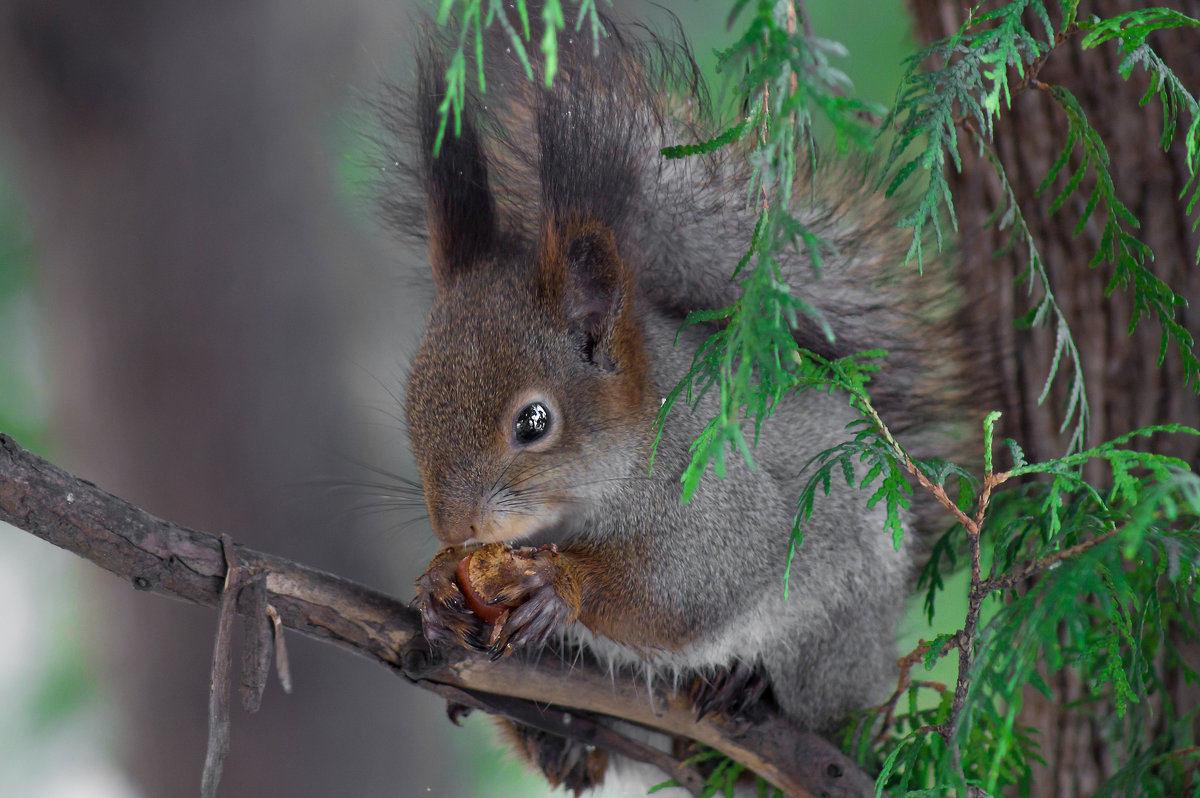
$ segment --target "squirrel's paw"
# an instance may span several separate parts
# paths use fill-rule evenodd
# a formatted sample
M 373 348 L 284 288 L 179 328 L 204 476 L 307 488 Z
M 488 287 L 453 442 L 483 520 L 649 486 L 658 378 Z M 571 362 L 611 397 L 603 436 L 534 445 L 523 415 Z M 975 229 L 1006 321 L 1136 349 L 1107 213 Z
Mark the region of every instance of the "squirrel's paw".
M 470 584 L 492 608 L 501 607 L 505 612 L 493 620 L 489 651 L 493 659 L 497 659 L 519 646 L 541 646 L 553 630 L 570 624 L 578 618 L 580 594 L 563 554 L 552 544 L 538 548 L 503 549 L 499 551 L 485 547 L 475 553 L 470 564 Z
M 698 720 L 710 713 L 718 713 L 733 719 L 745 719 L 762 697 L 769 684 L 767 674 L 761 665 L 754 665 L 738 660 L 729 668 L 721 668 L 714 672 L 696 675 L 691 688 L 692 705 Z
M 496 660 L 517 646 L 542 644 L 551 632 L 576 620 L 579 609 L 579 592 L 564 563 L 563 556 L 555 547 L 509 549 L 501 544 L 489 544 L 472 549 L 450 548 L 440 551 L 416 583 L 416 605 L 421 612 L 426 638 L 432 643 L 451 641 L 479 650 L 487 651 Z
M 508 721 L 501 721 L 501 728 L 523 757 L 543 772 L 552 787 L 562 786 L 578 796 L 583 792 L 597 787 L 602 783 L 608 763 L 608 754 L 605 749 L 557 736 L 550 733 Z
M 469 554 L 469 550 L 453 547 L 440 550 L 416 582 L 416 597 L 413 604 L 421 613 L 424 635 L 430 644 L 457 644 L 480 650 L 487 650 L 485 624 L 470 610 L 457 578 L 459 563 Z

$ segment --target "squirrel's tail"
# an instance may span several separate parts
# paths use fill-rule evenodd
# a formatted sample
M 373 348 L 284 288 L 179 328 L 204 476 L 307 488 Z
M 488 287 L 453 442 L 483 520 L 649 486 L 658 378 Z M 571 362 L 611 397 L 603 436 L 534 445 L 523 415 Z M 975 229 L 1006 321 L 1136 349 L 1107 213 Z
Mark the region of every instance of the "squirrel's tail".
M 746 149 L 733 146 L 685 159 L 665 159 L 662 147 L 707 140 L 718 132 L 696 67 L 685 45 L 667 43 L 644 29 L 624 28 L 602 17 L 605 34 L 597 43 L 570 23 L 558 38 L 557 72 L 551 88 L 545 89 L 545 61 L 535 46 L 526 48 L 532 81 L 502 24 L 484 32 L 485 91 L 480 91 L 470 62 L 461 135 L 455 139 L 451 120 L 442 141 L 441 167 L 432 158 L 431 144 L 445 90 L 445 49 L 434 43 L 421 60 L 418 111 L 424 136 L 421 175 L 431 202 L 465 179 L 491 197 L 483 213 L 500 238 L 532 247 L 544 225 L 577 221 L 599 222 L 612 230 L 621 255 L 637 273 L 640 290 L 660 309 L 683 317 L 688 311 L 724 307 L 736 301 L 740 287 L 729 277 L 749 246 L 758 208 L 747 199 Z M 912 233 L 896 226 L 904 208 L 875 188 L 858 167 L 842 163 L 798 174 L 792 213 L 800 223 L 833 245 L 816 278 L 806 255 L 792 252 L 779 256 L 784 278 L 800 296 L 821 312 L 835 335 L 831 342 L 814 321 L 803 321 L 794 333 L 800 345 L 830 358 L 872 349 L 888 349 L 889 356 L 868 387 L 883 418 L 917 458 L 955 456 L 963 444 L 966 348 L 958 331 L 953 277 L 927 259 L 923 275 L 904 263 Z M 438 233 L 449 241 L 477 236 L 481 219 L 463 219 L 460 229 Z

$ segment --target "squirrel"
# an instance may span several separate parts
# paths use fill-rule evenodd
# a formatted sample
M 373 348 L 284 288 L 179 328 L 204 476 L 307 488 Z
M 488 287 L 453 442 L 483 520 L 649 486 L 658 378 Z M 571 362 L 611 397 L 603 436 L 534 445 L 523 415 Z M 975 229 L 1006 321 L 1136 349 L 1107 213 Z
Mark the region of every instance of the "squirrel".
M 705 421 L 719 411 L 713 393 L 669 412 L 654 446 L 659 409 L 713 325 L 682 323 L 690 311 L 724 307 L 738 297 L 732 269 L 748 247 L 757 209 L 746 202 L 749 169 L 736 146 L 676 161 L 659 154 L 664 146 L 710 138 L 716 129 L 686 44 L 673 44 L 602 18 L 606 37 L 559 35 L 558 73 L 544 89 L 544 63 L 531 51 L 532 82 L 502 30 L 483 33 L 487 92 L 467 89 L 460 130 L 447 123 L 437 156 L 446 59 L 435 42 L 420 59 L 415 114 L 420 198 L 392 194 L 383 203 L 397 227 L 424 221 L 435 295 L 426 331 L 408 375 L 405 415 L 434 533 L 444 546 L 415 585 L 430 644 L 482 648 L 497 655 L 565 640 L 614 665 L 639 667 L 672 680 L 699 676 L 695 702 L 701 711 L 741 712 L 766 692 L 801 727 L 829 731 L 845 713 L 881 702 L 895 682 L 895 633 L 919 553 L 909 534 L 898 549 L 884 531 L 885 510 L 838 479 L 817 502 L 790 567 L 790 596 L 782 590 L 792 524 L 810 458 L 844 440 L 857 414 L 844 397 L 811 390 L 782 399 L 757 437 L 753 467 L 730 457 L 723 479 L 708 479 L 684 505 L 679 482 Z M 961 342 L 944 299 L 946 280 L 902 265 L 912 237 L 896 225 L 904 210 L 844 164 L 799 173 L 792 215 L 835 245 L 818 280 L 804 255 L 781 255 L 783 278 L 828 320 L 834 338 L 802 320 L 793 332 L 799 345 L 829 358 L 880 348 L 890 353 L 870 387 L 878 411 L 922 459 L 953 447 L 948 422 L 962 418 Z M 535 731 L 514 729 L 519 745 L 552 781 L 578 793 L 602 781 L 607 757 Z M 478 566 L 497 584 L 482 602 L 462 577 Z M 402 130 L 405 110 L 391 120 Z

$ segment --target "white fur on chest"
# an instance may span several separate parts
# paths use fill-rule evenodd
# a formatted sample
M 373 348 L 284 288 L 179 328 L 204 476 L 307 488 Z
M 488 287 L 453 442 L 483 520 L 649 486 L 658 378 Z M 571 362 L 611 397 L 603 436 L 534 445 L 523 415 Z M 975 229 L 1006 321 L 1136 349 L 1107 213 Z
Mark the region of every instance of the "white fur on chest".
M 778 613 L 777 600 L 767 599 L 722 629 L 713 632 L 678 651 L 661 650 L 651 651 L 638 650 L 593 633 L 581 623 L 576 623 L 564 630 L 562 638 L 569 647 L 585 649 L 612 672 L 631 671 L 650 687 L 667 685 L 676 690 L 689 675 L 710 673 L 715 669 L 729 666 L 745 658 L 746 652 L 760 652 L 769 644 L 779 645 L 775 637 L 779 625 L 771 621 Z

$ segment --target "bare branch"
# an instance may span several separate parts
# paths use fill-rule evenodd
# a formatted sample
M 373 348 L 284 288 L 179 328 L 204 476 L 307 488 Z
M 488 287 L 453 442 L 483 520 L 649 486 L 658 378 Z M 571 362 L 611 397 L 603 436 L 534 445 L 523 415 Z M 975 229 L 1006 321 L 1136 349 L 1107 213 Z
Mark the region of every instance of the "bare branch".
M 748 767 L 794 798 L 816 795 L 873 796 L 874 781 L 824 738 L 798 729 L 785 718 L 770 712 L 747 728 L 711 714 L 697 722 L 687 696 L 673 694 L 666 685 L 648 685 L 620 674 L 615 676 L 587 661 L 548 657 L 525 660 L 515 656 L 494 663 L 472 652 L 431 650 L 421 634 L 419 614 L 399 601 L 351 581 L 235 544 L 229 547 L 242 585 L 264 579 L 268 614 L 287 627 L 337 645 L 391 667 L 407 679 L 455 701 L 537 726 L 534 720 L 568 712 L 573 720 L 553 726 L 555 733 L 612 748 L 638 758 L 640 744 L 594 722 L 597 714 L 622 719 L 711 747 Z M 219 537 L 161 520 L 34 455 L 0 433 L 0 520 L 25 530 L 125 578 L 136 588 L 214 607 L 221 601 L 228 566 Z M 658 752 L 639 752 L 694 791 L 695 773 Z M 262 602 L 252 591 L 234 587 L 227 600 L 243 615 L 261 612 Z

